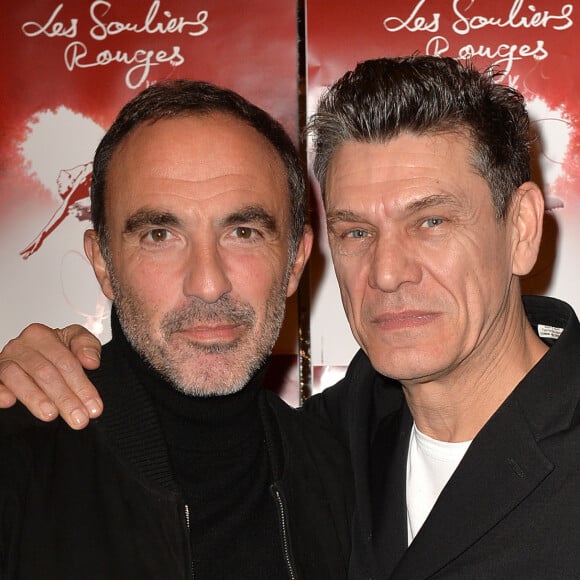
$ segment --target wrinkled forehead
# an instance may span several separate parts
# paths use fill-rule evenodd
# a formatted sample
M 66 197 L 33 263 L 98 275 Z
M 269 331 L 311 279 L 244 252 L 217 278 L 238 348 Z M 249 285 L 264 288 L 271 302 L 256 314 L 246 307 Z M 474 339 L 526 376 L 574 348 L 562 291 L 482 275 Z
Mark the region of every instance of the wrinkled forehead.
M 405 133 L 386 141 L 380 142 L 344 141 L 335 151 L 329 164 L 325 185 L 325 205 L 328 212 L 337 208 L 344 209 L 355 204 L 386 203 L 408 203 L 410 199 L 442 193 L 461 196 L 474 180 L 478 182 L 483 180 L 473 164 L 471 142 L 465 135 L 447 132 L 421 135 Z
M 446 121 L 420 132 L 411 130 L 402 130 L 393 135 L 372 137 L 368 139 L 353 137 L 347 137 L 338 141 L 328 157 L 328 163 L 326 169 L 326 178 L 331 169 L 336 168 L 337 163 L 344 164 L 348 158 L 341 154 L 344 148 L 357 148 L 370 150 L 374 147 L 380 145 L 387 145 L 392 142 L 408 141 L 429 144 L 433 147 L 438 147 L 441 141 L 449 141 L 458 143 L 465 152 L 465 160 L 471 163 L 473 169 L 478 170 L 478 159 L 479 149 L 477 145 L 477 139 L 470 127 L 464 124 L 453 125 Z M 328 179 L 325 179 L 324 190 L 328 188 Z M 389 155 L 388 149 L 385 149 L 385 158 Z M 421 155 L 421 151 L 417 151 L 417 155 Z

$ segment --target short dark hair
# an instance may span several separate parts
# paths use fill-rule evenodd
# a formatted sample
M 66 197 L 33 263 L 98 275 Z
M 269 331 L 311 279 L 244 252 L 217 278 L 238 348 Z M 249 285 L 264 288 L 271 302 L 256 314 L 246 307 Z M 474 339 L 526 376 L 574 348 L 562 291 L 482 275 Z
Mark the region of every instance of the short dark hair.
M 304 174 L 298 153 L 292 141 L 280 123 L 263 110 L 245 99 L 235 92 L 206 82 L 180 79 L 156 83 L 145 89 L 124 106 L 98 146 L 94 157 L 91 187 L 91 211 L 92 221 L 102 247 L 106 252 L 107 236 L 105 218 L 105 196 L 108 170 L 112 156 L 119 145 L 137 126 L 165 118 L 185 116 L 200 116 L 218 113 L 229 115 L 240 120 L 255 129 L 269 141 L 279 155 L 285 166 L 289 190 L 292 220 L 290 249 L 293 256 L 303 233 L 306 215 L 307 201 Z
M 471 64 L 462 64 L 454 58 L 414 55 L 403 57 L 374 59 L 360 63 L 331 86 L 321 98 L 317 111 L 307 127 L 313 136 L 315 153 L 314 170 L 324 196 L 328 166 L 338 146 L 348 140 L 363 142 L 385 142 L 405 132 L 421 135 L 433 133 L 458 133 L 466 135 L 472 144 L 473 165 L 489 185 L 498 219 L 505 217 L 513 192 L 531 177 L 529 120 L 522 95 L 512 88 L 496 83 L 497 74 L 490 69 L 479 73 Z

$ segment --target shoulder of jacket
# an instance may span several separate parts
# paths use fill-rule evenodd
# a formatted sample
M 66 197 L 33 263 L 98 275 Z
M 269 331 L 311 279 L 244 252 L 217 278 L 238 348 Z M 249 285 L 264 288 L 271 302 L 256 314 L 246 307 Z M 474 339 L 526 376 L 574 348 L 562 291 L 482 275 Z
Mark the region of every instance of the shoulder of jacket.
M 295 438 L 299 436 L 305 440 L 312 441 L 320 438 L 329 444 L 336 444 L 341 447 L 343 446 L 335 434 L 326 421 L 314 413 L 306 412 L 302 407 L 296 408 L 289 405 L 274 393 L 265 390 L 265 399 L 280 429 L 283 439 Z

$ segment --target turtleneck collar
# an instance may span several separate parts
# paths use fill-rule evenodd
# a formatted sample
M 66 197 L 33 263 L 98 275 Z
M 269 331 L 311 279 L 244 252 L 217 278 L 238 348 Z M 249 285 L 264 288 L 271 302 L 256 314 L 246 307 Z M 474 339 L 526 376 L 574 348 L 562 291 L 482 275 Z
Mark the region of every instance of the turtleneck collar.
M 263 437 L 258 402 L 258 396 L 261 389 L 264 375 L 264 366 L 259 370 L 241 390 L 236 393 L 229 395 L 203 397 L 187 395 L 178 390 L 155 370 L 136 352 L 127 340 L 119 321 L 114 307 L 111 316 L 112 335 L 114 340 L 139 380 L 149 393 L 157 409 L 166 439 L 170 445 L 200 453 L 215 453 L 246 446 Z

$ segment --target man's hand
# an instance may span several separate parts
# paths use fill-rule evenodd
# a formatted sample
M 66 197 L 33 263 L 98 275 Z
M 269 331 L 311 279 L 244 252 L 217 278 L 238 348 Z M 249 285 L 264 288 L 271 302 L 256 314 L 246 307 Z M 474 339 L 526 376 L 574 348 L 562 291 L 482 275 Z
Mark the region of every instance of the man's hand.
M 72 325 L 62 329 L 52 329 L 41 324 L 30 324 L 17 338 L 10 341 L 0 353 L 0 409 L 12 406 L 18 399 L 39 419 L 50 422 L 60 414 L 73 429 L 83 429 L 91 419 L 100 415 L 104 406 L 96 389 L 86 376 L 82 368 L 95 369 L 99 367 L 101 346 L 99 340 L 81 325 Z

